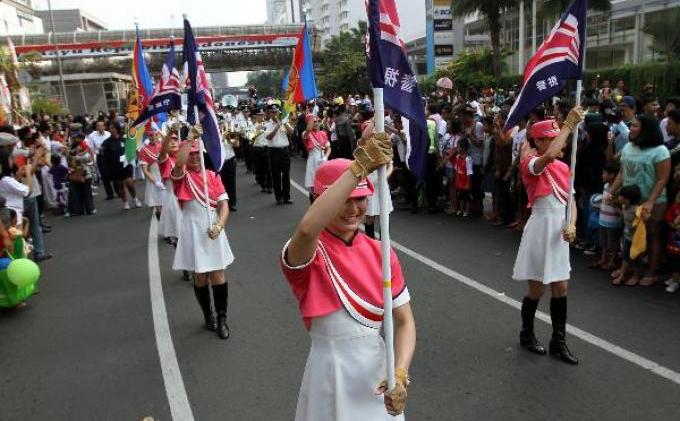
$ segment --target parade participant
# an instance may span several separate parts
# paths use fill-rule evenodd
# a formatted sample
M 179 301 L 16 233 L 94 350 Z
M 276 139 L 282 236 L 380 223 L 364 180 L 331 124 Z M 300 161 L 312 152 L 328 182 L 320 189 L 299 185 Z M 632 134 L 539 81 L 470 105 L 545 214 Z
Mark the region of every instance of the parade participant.
M 163 236 L 167 243 L 176 246 L 181 218 L 181 211 L 175 194 L 171 177 L 171 172 L 175 164 L 175 160 L 179 149 L 179 143 L 177 137 L 180 127 L 179 123 L 175 123 L 163 140 L 158 156 L 158 161 L 161 178 L 166 188 L 163 195 L 161 217 L 160 222 L 162 229 Z M 189 280 L 189 275 L 185 272 L 185 280 Z
M 331 151 L 331 147 L 326 132 L 319 129 L 320 123 L 318 118 L 312 114 L 307 114 L 306 119 L 307 127 L 302 136 L 303 141 L 308 154 L 305 175 L 305 186 L 309 191 L 310 202 L 312 201 L 314 194 L 313 190 L 315 174 L 319 166 L 329 158 Z
M 576 234 L 576 208 L 572 206 L 571 220 L 565 225 L 565 213 L 570 194 L 570 168 L 558 159 L 572 133 L 583 118 L 583 110 L 578 106 L 569 112 L 561 130 L 554 120 L 545 120 L 531 125 L 530 136 L 535 144 L 535 153 L 525 146 L 520 168 L 532 213 L 524 229 L 513 272 L 513 279 L 528 282 L 528 292 L 523 301 L 521 310 L 522 320 L 522 329 L 520 335 L 521 346 L 536 354 L 543 355 L 547 352 L 534 335 L 534 323 L 535 313 L 540 299 L 544 293 L 545 285 L 550 285 L 552 293 L 550 308 L 553 331 L 549 349 L 551 354 L 570 364 L 578 364 L 578 360 L 570 351 L 566 343 L 567 297 L 568 281 L 570 273 L 569 243 L 574 241 Z
M 107 165 L 106 165 L 104 156 L 101 152 L 102 145 L 111 135 L 110 131 L 105 130 L 105 121 L 97 121 L 95 124 L 95 130 L 87 136 L 86 141 L 95 158 L 101 181 L 105 189 L 106 195 L 106 200 L 112 200 L 114 197 L 113 180 Z
M 396 387 L 388 392 L 385 382 L 379 383 L 386 377 L 385 345 L 380 334 L 383 310 L 381 255 L 380 244 L 358 231 L 366 210 L 366 198 L 374 192 L 373 184 L 365 178 L 378 167 L 391 162 L 392 146 L 387 135 L 378 133 L 355 151 L 355 160 L 337 159 L 321 164 L 315 175 L 314 202 L 300 222 L 291 240 L 285 246 L 279 259 L 282 270 L 298 302 L 301 315 L 310 334 L 312 342 L 299 394 L 295 420 L 303 421 L 403 420 L 409 369 L 415 349 L 416 331 L 410 304 L 410 298 L 396 253 L 391 251 L 392 282 L 396 353 L 395 358 Z M 383 403 L 375 397 L 377 393 L 384 395 Z
M 131 204 L 138 208 L 143 206 L 136 196 L 136 191 L 133 178 L 133 168 L 131 163 L 124 163 L 122 159 L 125 153 L 125 140 L 121 135 L 123 130 L 117 121 L 112 121 L 109 125 L 110 137 L 105 140 L 101 147 L 101 153 L 104 157 L 105 166 L 114 181 L 114 186 L 118 195 L 123 203 L 123 210 L 130 210 Z M 128 193 L 130 197 L 130 201 L 128 201 Z
M 228 285 L 225 280 L 224 271 L 234 260 L 224 229 L 229 214 L 228 197 L 218 174 L 213 171 L 204 170 L 208 188 L 208 198 L 204 193 L 204 183 L 201 166 L 200 155 L 201 151 L 199 142 L 192 139 L 201 135 L 199 131 L 192 129 L 188 141 L 184 142 L 180 148 L 172 173 L 175 192 L 182 209 L 182 225 L 180 229 L 177 247 L 173 263 L 173 269 L 194 272 L 194 291 L 205 318 L 205 327 L 209 330 L 216 330 L 220 339 L 227 339 L 230 334 L 227 319 Z M 210 285 L 212 287 L 214 306 L 218 317 L 216 322 L 210 303 Z M 207 208 L 210 213 L 211 225 L 208 227 Z
M 145 204 L 149 207 L 155 208 L 156 217 L 160 219 L 165 186 L 162 179 L 158 163 L 158 157 L 161 147 L 161 132 L 155 132 L 148 138 L 149 142 L 139 151 L 139 161 L 141 169 L 145 176 L 146 181 L 145 194 Z
M 229 211 L 237 211 L 236 202 L 236 166 L 237 166 L 235 149 L 240 148 L 240 135 L 231 116 L 231 121 L 225 121 L 223 125 L 222 135 L 223 139 L 222 141 L 225 153 L 223 165 L 220 171 L 220 176 L 223 184 L 229 197 Z
M 375 223 L 376 219 L 381 213 L 379 201 L 379 194 L 368 196 L 364 225 L 364 230 L 367 236 L 371 238 L 375 238 Z M 362 136 L 357 142 L 359 146 L 364 145 L 367 139 L 368 139 L 374 134 L 374 120 L 372 119 L 364 122 L 361 127 L 362 132 Z M 374 172 L 368 175 L 368 179 L 375 187 L 379 181 L 377 172 Z M 388 213 L 392 213 L 393 209 L 392 199 L 389 193 L 386 198 L 387 208 L 384 210 Z M 391 160 L 386 169 L 386 179 L 389 179 L 393 171 L 393 164 Z M 389 189 L 389 185 L 385 183 L 385 188 Z
M 294 130 L 287 121 L 283 123 L 280 119 L 281 109 L 276 105 L 272 105 L 269 110 L 270 119 L 265 124 L 266 138 L 268 142 L 272 181 L 277 204 L 292 204 L 290 196 L 290 144 L 288 136 L 292 135 Z
M 252 142 L 253 150 L 254 166 L 256 182 L 259 184 L 263 193 L 272 193 L 272 177 L 269 158 L 268 143 L 265 133 L 266 132 L 264 116 L 264 111 L 260 110 L 256 113 L 256 122 L 252 132 L 253 144 Z

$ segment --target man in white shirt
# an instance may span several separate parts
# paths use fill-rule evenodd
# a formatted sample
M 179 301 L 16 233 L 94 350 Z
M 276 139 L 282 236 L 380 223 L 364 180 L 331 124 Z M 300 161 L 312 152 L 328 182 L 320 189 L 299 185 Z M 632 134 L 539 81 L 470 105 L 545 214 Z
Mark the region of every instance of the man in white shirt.
M 112 200 L 114 196 L 112 177 L 108 170 L 103 156 L 100 152 L 103 143 L 111 136 L 110 132 L 105 130 L 105 122 L 101 120 L 95 123 L 95 130 L 87 136 L 85 140 L 95 157 L 100 176 L 101 181 L 104 186 L 106 193 L 106 200 Z
M 254 129 L 253 146 L 253 160 L 256 182 L 260 185 L 262 193 L 272 193 L 272 175 L 270 167 L 268 141 L 266 137 L 265 114 L 263 110 L 256 111 L 256 121 Z
M 237 211 L 237 198 L 235 176 L 236 178 L 236 156 L 234 148 L 238 148 L 240 145 L 240 139 L 239 134 L 232 129 L 229 129 L 229 122 L 225 119 L 222 124 L 227 127 L 223 127 L 222 134 L 223 138 L 222 141 L 225 154 L 225 159 L 221 170 L 220 171 L 220 176 L 228 196 L 228 202 L 230 211 Z
M 265 124 L 265 128 L 266 138 L 269 143 L 269 152 L 274 192 L 277 205 L 284 204 L 292 204 L 290 197 L 290 152 L 288 136 L 293 134 L 293 129 L 288 122 L 285 123 L 281 122 L 280 117 L 281 112 L 278 106 L 272 105 L 269 110 L 270 119 Z

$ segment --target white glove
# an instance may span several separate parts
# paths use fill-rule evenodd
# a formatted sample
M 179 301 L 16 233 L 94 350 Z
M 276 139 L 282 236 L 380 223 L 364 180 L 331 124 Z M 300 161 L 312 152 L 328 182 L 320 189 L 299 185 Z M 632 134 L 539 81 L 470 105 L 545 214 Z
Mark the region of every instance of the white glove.
M 164 184 L 159 180 L 155 180 L 157 181 L 154 181 L 154 185 L 159 189 L 164 191 L 166 188 Z

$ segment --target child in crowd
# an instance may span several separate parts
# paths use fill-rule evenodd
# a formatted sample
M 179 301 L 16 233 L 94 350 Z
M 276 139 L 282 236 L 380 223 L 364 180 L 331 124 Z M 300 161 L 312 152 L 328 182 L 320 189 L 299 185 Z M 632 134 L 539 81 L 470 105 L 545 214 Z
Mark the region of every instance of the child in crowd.
M 67 181 L 69 170 L 64 164 L 61 156 L 53 154 L 51 160 L 52 165 L 49 170 L 52 177 L 53 184 L 56 195 L 55 200 L 60 213 L 68 216 L 67 202 L 68 194 Z
M 452 161 L 455 173 L 455 187 L 457 194 L 459 205 L 456 215 L 466 217 L 468 216 L 470 200 L 471 180 L 473 173 L 473 159 L 468 155 L 469 143 L 468 138 L 463 138 L 458 141 L 457 153 Z
M 623 260 L 620 269 L 612 274 L 613 278 L 612 285 L 618 286 L 625 282 L 626 286 L 635 286 L 639 282 L 640 274 L 640 268 L 637 263 L 631 259 L 630 252 L 634 232 L 633 223 L 637 206 L 640 204 L 641 194 L 639 187 L 636 185 L 627 185 L 622 188 L 619 195 L 623 218 L 624 225 L 623 236 L 624 234 L 623 249 Z M 628 279 L 629 273 L 633 275 Z
M 24 255 L 27 256 L 31 253 L 32 249 L 32 245 L 26 240 L 29 234 L 29 222 L 27 218 L 23 218 L 22 224 L 19 224 L 17 212 L 13 209 L 9 208 L 10 220 L 10 224 L 7 231 L 12 241 L 16 240 L 19 236 L 24 239 Z
M 449 215 L 455 214 L 458 210 L 458 203 L 455 186 L 455 173 L 451 157 L 455 155 L 457 146 L 462 130 L 462 125 L 459 119 L 455 119 L 450 121 L 448 126 L 449 130 L 441 142 L 441 156 L 447 157 L 442 160 L 439 166 L 440 170 L 443 168 L 447 182 L 449 201 L 449 206 L 444 212 Z
M 620 240 L 622 224 L 621 215 L 621 209 L 611 203 L 612 199 L 612 195 L 610 191 L 610 186 L 618 174 L 620 167 L 617 162 L 613 162 L 606 165 L 603 170 L 602 177 L 604 185 L 598 220 L 599 227 L 597 236 L 599 241 L 601 252 L 600 259 L 594 262 L 591 266 L 593 268 L 600 268 L 607 271 L 611 271 L 615 269 L 615 261 L 617 253 L 620 248 Z
M 669 226 L 670 231 L 666 249 L 668 260 L 672 274 L 671 278 L 666 281 L 667 286 L 666 291 L 670 293 L 676 292 L 680 287 L 680 192 L 676 196 L 675 201 L 669 208 L 665 216 L 665 218 Z

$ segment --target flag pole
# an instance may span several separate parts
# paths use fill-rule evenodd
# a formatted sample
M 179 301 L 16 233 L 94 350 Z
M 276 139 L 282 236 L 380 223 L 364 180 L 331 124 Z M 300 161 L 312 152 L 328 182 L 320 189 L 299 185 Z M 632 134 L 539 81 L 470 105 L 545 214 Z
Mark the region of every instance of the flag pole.
M 198 139 L 200 149 L 199 153 L 202 179 L 203 183 L 203 191 L 206 202 L 206 212 L 208 225 L 208 229 L 210 229 L 212 225 L 212 221 L 210 209 L 210 201 L 207 182 L 207 177 L 204 156 L 204 143 L 200 135 Z M 198 106 L 194 106 L 194 110 L 196 122 L 197 126 L 200 122 L 198 111 Z
M 395 363 L 393 317 L 392 310 L 393 305 L 392 298 L 391 247 L 389 224 L 389 216 L 387 201 L 390 193 L 387 181 L 387 164 L 378 168 L 378 186 L 380 217 L 380 234 L 382 263 L 384 311 L 383 318 L 383 327 L 386 350 L 386 374 L 388 386 L 388 390 L 392 390 L 396 386 L 395 377 Z M 375 133 L 384 133 L 384 114 L 383 88 L 373 88 L 374 102 L 374 111 Z
M 575 178 L 575 170 L 577 154 L 578 138 L 578 129 L 580 124 L 573 128 L 571 148 L 570 171 L 570 189 L 565 222 L 565 228 L 570 225 L 572 217 L 572 210 L 575 200 L 574 188 Z M 586 35 L 583 40 L 583 52 L 581 73 L 580 77 L 577 81 L 575 97 L 575 106 L 577 107 L 581 105 L 582 86 L 583 74 L 585 70 L 587 45 L 587 18 L 583 23 L 584 27 L 583 31 Z M 586 9 L 588 4 L 586 0 Z

